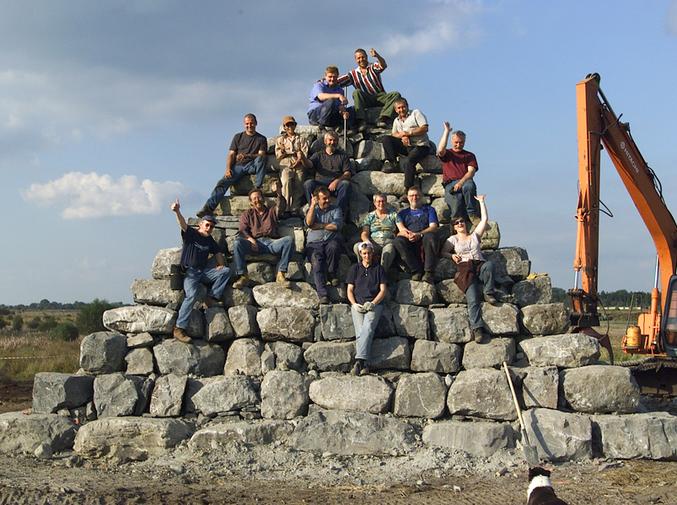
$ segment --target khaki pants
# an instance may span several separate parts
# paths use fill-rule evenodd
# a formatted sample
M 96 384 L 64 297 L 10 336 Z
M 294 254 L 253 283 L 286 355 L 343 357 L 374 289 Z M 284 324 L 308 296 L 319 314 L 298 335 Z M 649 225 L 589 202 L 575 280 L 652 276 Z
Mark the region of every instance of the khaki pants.
M 287 207 L 289 211 L 293 211 L 297 210 L 302 206 L 304 195 L 303 183 L 305 178 L 305 174 L 303 168 L 292 169 L 287 166 L 282 166 L 280 174 L 281 189 L 282 195 L 285 199 L 287 203 Z

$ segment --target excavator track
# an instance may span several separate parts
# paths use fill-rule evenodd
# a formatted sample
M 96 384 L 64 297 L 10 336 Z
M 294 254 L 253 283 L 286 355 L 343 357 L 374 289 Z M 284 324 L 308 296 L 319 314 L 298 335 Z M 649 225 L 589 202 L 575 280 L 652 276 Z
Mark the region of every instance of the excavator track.
M 618 363 L 621 366 L 629 368 L 640 388 L 640 393 L 654 396 L 669 397 L 677 397 L 677 359 L 668 357 L 655 357 Z

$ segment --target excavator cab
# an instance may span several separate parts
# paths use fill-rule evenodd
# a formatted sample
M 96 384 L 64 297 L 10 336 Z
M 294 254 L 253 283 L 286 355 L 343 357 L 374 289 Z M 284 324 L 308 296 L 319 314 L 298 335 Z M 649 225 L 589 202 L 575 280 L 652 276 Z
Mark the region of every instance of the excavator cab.
M 670 279 L 665 295 L 665 308 L 662 319 L 661 332 L 663 339 L 664 350 L 667 355 L 673 357 L 677 357 L 677 275 L 673 275 Z

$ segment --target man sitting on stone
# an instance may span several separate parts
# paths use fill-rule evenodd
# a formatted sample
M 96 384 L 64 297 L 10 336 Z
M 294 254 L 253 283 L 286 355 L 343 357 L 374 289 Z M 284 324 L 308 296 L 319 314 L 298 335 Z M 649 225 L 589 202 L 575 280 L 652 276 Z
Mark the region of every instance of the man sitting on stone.
M 351 306 L 351 311 L 356 337 L 356 361 L 352 371 L 352 375 L 364 375 L 369 373 L 368 363 L 370 358 L 371 344 L 380 318 L 383 310 L 383 304 L 386 294 L 386 276 L 383 267 L 374 261 L 374 250 L 371 242 L 362 242 L 358 244 L 359 260 L 357 264 L 352 265 L 347 277 L 347 296 Z
M 438 219 L 436 211 L 432 206 L 422 203 L 422 194 L 420 188 L 413 186 L 408 189 L 407 196 L 409 203 L 409 208 L 402 209 L 397 215 L 397 225 L 399 232 L 394 241 L 394 245 L 400 257 L 404 262 L 408 271 L 412 276 L 412 280 L 417 281 L 422 280 L 430 284 L 434 284 L 434 271 L 437 263 L 438 243 L 436 232 L 438 228 Z M 423 262 L 420 260 L 423 255 Z
M 287 203 L 287 210 L 292 212 L 299 211 L 303 198 L 303 184 L 305 177 L 305 169 L 313 167 L 308 159 L 309 145 L 307 139 L 299 135 L 295 131 L 297 124 L 293 116 L 285 116 L 281 122 L 285 132 L 276 139 L 275 154 L 280 166 L 280 174 L 282 195 Z
M 477 190 L 473 177 L 479 168 L 475 155 L 471 152 L 464 150 L 466 135 L 463 131 L 457 130 L 452 133 L 451 149 L 446 149 L 449 133 L 453 130 L 448 122 L 444 122 L 442 135 L 437 150 L 437 155 L 442 162 L 444 195 L 445 200 L 450 210 L 452 220 L 459 218 L 467 218 L 474 226 L 480 222 L 480 210 L 476 201 Z
M 346 153 L 338 150 L 338 135 L 332 130 L 324 133 L 324 149 L 313 154 L 309 159 L 311 165 L 315 173 L 313 178 L 305 181 L 304 185 L 307 201 L 311 201 L 311 196 L 317 187 L 323 186 L 327 188 L 332 196 L 336 196 L 336 203 L 346 217 L 350 193 L 350 181 L 352 170 L 349 159 Z
M 417 109 L 410 111 L 406 99 L 401 98 L 396 100 L 394 105 L 397 116 L 393 123 L 391 135 L 382 137 L 385 159 L 382 171 L 387 173 L 395 171 L 394 165 L 399 154 L 399 165 L 405 176 L 405 187 L 409 188 L 415 184 L 416 165 L 429 154 L 428 122 L 425 116 Z
M 348 106 L 348 101 L 345 95 L 344 90 L 338 83 L 338 78 L 339 72 L 337 66 L 328 66 L 325 71 L 324 79 L 317 81 L 312 88 L 310 95 L 310 104 L 307 114 L 311 125 L 318 125 L 322 127 L 334 127 L 342 125 L 344 120 L 347 122 L 347 127 L 351 129 L 354 121 L 354 109 Z
M 353 55 L 358 67 L 337 79 L 340 86 L 354 85 L 353 99 L 356 119 L 362 131 L 367 125 L 366 108 L 381 106 L 377 127 L 387 128 L 395 115 L 394 108 L 394 102 L 402 96 L 397 91 L 386 93 L 380 75 L 387 67 L 386 60 L 373 48 L 369 49 L 371 56 L 377 59 L 376 63 L 369 63 L 367 54 L 364 49 L 358 48 Z
M 188 226 L 180 210 L 180 204 L 178 198 L 171 205 L 171 210 L 175 213 L 177 221 L 180 227 L 183 243 L 180 264 L 185 271 L 183 286 L 185 293 L 185 297 L 179 310 L 175 326 L 173 330 L 173 337 L 177 340 L 184 343 L 190 343 L 192 339 L 186 332 L 193 307 L 198 298 L 200 283 L 209 286 L 208 296 L 205 303 L 208 307 L 222 304 L 222 297 L 231 273 L 230 269 L 225 266 L 225 258 L 218 245 L 211 235 L 215 224 L 215 218 L 210 215 L 203 216 L 196 230 Z M 207 264 L 210 254 L 214 256 L 217 266 L 213 268 L 207 268 Z
M 276 282 L 286 286 L 290 285 L 285 276 L 293 250 L 293 240 L 291 236 L 280 237 L 278 229 L 278 215 L 285 211 L 285 200 L 281 193 L 279 185 L 276 180 L 273 184 L 277 197 L 277 204 L 271 208 L 265 206 L 263 192 L 259 189 L 254 189 L 249 192 L 250 208 L 240 216 L 239 235 L 235 240 L 233 253 L 235 272 L 238 277 L 233 284 L 234 288 L 239 289 L 249 284 L 250 280 L 246 272 L 245 255 L 269 254 L 281 256 L 277 266 Z
M 265 165 L 267 146 L 267 138 L 256 131 L 257 121 L 254 114 L 249 113 L 244 116 L 244 131 L 236 134 L 233 138 L 227 156 L 227 162 L 224 177 L 218 181 L 210 197 L 196 215 L 200 217 L 213 213 L 223 197 L 229 194 L 230 186 L 236 183 L 244 176 L 250 174 L 256 174 L 255 187 L 262 188 L 265 174 Z
M 376 258 L 380 258 L 380 263 L 387 272 L 391 265 L 396 254 L 393 242 L 398 230 L 396 224 L 397 214 L 393 208 L 388 206 L 386 196 L 380 192 L 373 195 L 373 199 L 375 210 L 368 213 L 362 224 L 362 229 L 360 237 L 361 241 L 355 244 L 354 251 L 359 263 L 360 255 L 358 248 L 361 244 L 366 243 L 371 244 Z
M 330 205 L 330 194 L 328 188 L 320 187 L 313 193 L 305 219 L 306 224 L 309 229 L 306 238 L 306 255 L 312 266 L 312 273 L 315 285 L 321 304 L 329 304 L 327 284 L 337 287 L 339 283 L 337 275 L 340 256 L 342 249 L 342 243 L 339 233 L 343 225 L 343 213 L 338 206 Z

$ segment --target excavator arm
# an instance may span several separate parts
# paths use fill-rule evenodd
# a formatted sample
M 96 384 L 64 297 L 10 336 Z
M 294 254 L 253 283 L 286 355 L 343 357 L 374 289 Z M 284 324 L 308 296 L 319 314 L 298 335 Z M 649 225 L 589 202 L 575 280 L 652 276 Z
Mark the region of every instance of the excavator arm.
M 668 295 L 672 292 L 670 284 L 677 265 L 677 225 L 662 196 L 660 183 L 644 159 L 630 134 L 629 125 L 620 121 L 599 87 L 599 74 L 591 74 L 576 85 L 578 128 L 579 195 L 577 213 L 577 239 L 574 266 L 576 276 L 574 289 L 568 291 L 572 301 L 571 324 L 588 333 L 595 331 L 590 327 L 599 325 L 598 304 L 598 247 L 600 200 L 600 153 L 602 144 L 609 155 L 655 244 L 658 260 L 656 285 L 652 294 L 652 308 L 645 321 L 640 321 L 643 331 L 649 335 L 648 341 L 653 347 L 650 352 L 665 352 L 665 343 L 661 341 L 660 310 L 660 293 L 664 294 L 670 306 L 677 305 Z

